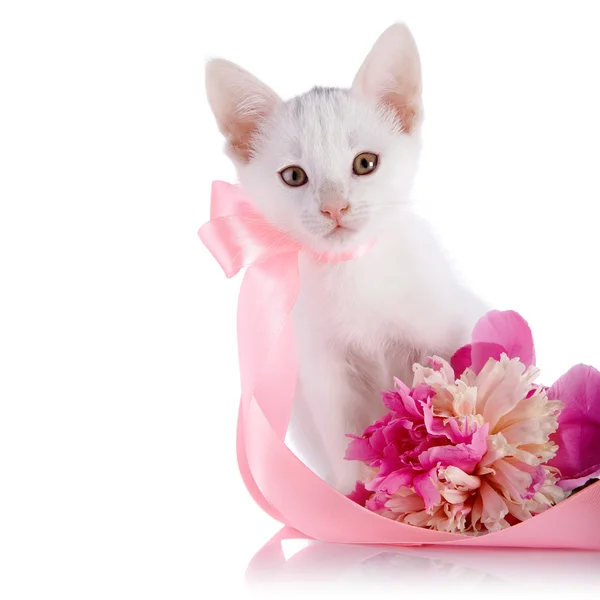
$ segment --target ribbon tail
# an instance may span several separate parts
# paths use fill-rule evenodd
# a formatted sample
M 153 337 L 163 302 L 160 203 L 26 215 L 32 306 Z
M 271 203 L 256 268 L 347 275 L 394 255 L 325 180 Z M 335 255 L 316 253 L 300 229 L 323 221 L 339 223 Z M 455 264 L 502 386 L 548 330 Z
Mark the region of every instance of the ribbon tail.
M 241 287 L 238 308 L 238 340 L 242 395 L 238 417 L 237 446 L 238 466 L 247 489 L 259 506 L 268 514 L 281 523 L 286 523 L 284 516 L 274 507 L 256 482 L 248 457 L 253 452 L 246 432 L 253 433 L 248 423 L 248 413 L 257 400 L 273 415 L 278 437 L 283 444 L 292 407 L 297 374 L 291 312 L 297 298 L 299 283 L 297 253 L 287 253 L 272 258 L 264 264 L 255 264 L 247 270 Z
M 245 424 L 243 412 L 245 403 L 242 399 L 238 413 L 237 436 L 237 453 L 238 467 L 246 488 L 254 500 L 262 510 L 274 519 L 281 523 L 285 522 L 282 516 L 269 502 L 260 490 L 252 474 L 248 461 L 246 449 L 245 428 Z

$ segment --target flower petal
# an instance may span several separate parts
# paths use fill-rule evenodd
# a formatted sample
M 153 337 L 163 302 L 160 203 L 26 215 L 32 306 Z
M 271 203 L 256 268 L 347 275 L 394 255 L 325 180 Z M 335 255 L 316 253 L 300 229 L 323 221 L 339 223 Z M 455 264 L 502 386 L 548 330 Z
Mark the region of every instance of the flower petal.
M 456 379 L 454 371 L 450 364 L 445 360 L 438 356 L 434 355 L 433 357 L 428 356 L 426 359 L 430 366 L 434 370 L 442 373 L 444 377 L 449 383 L 453 383 Z
M 386 503 L 389 497 L 387 494 L 377 492 L 377 493 L 372 494 L 370 498 L 365 502 L 365 508 L 373 512 L 377 512 L 384 509 Z
M 477 377 L 478 390 L 477 395 L 477 412 L 483 415 L 485 421 L 489 423 L 492 433 L 497 433 L 496 427 L 500 419 L 514 409 L 517 404 L 526 397 L 535 378 L 538 374 L 538 370 L 534 367 L 527 367 L 517 359 L 509 359 L 504 353 L 498 361 L 490 359 Z
M 458 488 L 468 490 L 472 490 L 477 489 L 480 485 L 480 477 L 469 475 L 457 467 L 449 466 L 444 471 L 444 478 Z
M 414 477 L 414 471 L 410 468 L 407 468 L 395 471 L 390 474 L 381 481 L 378 486 L 378 491 L 390 495 L 394 494 L 399 489 L 402 487 L 408 487 L 412 485 Z
M 441 501 L 441 496 L 434 482 L 435 473 L 435 469 L 433 469 L 429 472 L 415 477 L 414 482 L 414 491 L 424 500 L 426 511 L 431 512 Z
M 373 448 L 369 440 L 364 438 L 355 436 L 349 444 L 346 450 L 345 457 L 346 460 L 358 460 L 367 463 L 380 457 L 380 456 Z
M 580 364 L 573 367 L 559 379 L 548 391 L 548 398 L 560 400 L 565 405 L 558 419 L 559 427 L 552 439 L 559 447 L 555 458 L 548 464 L 559 469 L 563 479 L 579 479 L 591 475 L 600 469 L 600 371 L 590 366 Z
M 503 528 L 502 521 L 509 511 L 505 502 L 495 490 L 486 482 L 482 480 L 480 488 L 480 497 L 482 502 L 481 511 L 481 523 L 490 531 L 494 531 Z
M 566 492 L 572 491 L 578 488 L 583 486 L 591 480 L 600 478 L 600 465 L 596 465 L 598 466 L 592 469 L 586 474 L 580 477 L 572 479 L 563 479 L 559 481 L 557 485 Z
M 479 343 L 496 344 L 503 347 L 510 358 L 517 358 L 527 366 L 535 365 L 535 350 L 531 331 L 528 324 L 523 317 L 514 311 L 504 311 L 492 310 L 485 314 L 476 324 L 473 331 L 472 341 L 474 346 Z M 476 353 L 476 348 L 471 352 Z M 475 355 L 472 362 L 475 363 Z
M 487 451 L 487 442 L 488 426 L 485 424 L 475 431 L 470 444 L 464 444 L 437 446 L 429 449 L 421 453 L 419 460 L 423 468 L 430 469 L 438 465 L 445 466 L 456 466 L 469 475 Z
M 455 377 L 459 378 L 467 368 L 471 366 L 472 362 L 471 351 L 472 349 L 471 344 L 467 344 L 456 351 L 454 355 L 450 358 L 450 363 L 455 373 Z
M 397 513 L 410 513 L 423 510 L 425 506 L 423 499 L 417 494 L 407 488 L 403 488 L 385 502 L 385 507 Z
M 357 480 L 354 490 L 349 494 L 347 496 L 349 499 L 364 507 L 366 503 L 371 497 L 373 493 L 365 488 L 365 485 L 361 482 Z
M 472 357 L 472 364 L 470 368 L 477 374 L 482 370 L 490 359 L 493 359 L 499 361 L 502 354 L 507 354 L 506 349 L 501 345 L 493 343 L 482 342 L 472 343 L 471 355 Z

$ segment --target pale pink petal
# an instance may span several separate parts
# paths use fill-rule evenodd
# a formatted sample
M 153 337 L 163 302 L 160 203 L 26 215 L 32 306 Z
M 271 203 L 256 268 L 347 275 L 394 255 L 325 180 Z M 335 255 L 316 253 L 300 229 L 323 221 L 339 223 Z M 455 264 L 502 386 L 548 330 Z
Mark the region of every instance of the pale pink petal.
M 452 383 L 455 381 L 455 374 L 453 369 L 449 363 L 441 357 L 437 356 L 429 357 L 426 358 L 429 364 L 434 370 L 442 373 L 447 382 Z
M 424 366 L 416 362 L 413 366 L 414 377 L 413 378 L 413 389 L 422 383 L 434 387 L 454 383 L 454 372 L 446 362 L 447 368 L 441 368 L 439 369 L 428 366 Z
M 454 393 L 453 409 L 455 416 L 465 416 L 474 415 L 477 402 L 477 388 L 475 387 L 465 385 L 461 380 L 457 381 Z
M 495 462 L 493 465 L 492 473 L 489 474 L 486 479 L 493 484 L 496 489 L 501 489 L 505 498 L 510 498 L 520 502 L 527 487 L 531 482 L 531 478 L 521 472 L 519 477 L 515 477 L 511 471 L 507 472 L 504 467 L 505 461 L 501 459 Z
M 425 504 L 422 498 L 414 492 L 405 488 L 394 495 L 385 503 L 385 507 L 397 513 L 406 513 L 424 510 Z
M 558 447 L 550 442 L 546 444 L 533 444 L 521 445 L 517 447 L 512 447 L 511 454 L 513 456 L 517 459 L 531 466 L 535 466 L 548 461 L 554 457 Z
M 497 473 L 492 478 L 504 487 L 509 491 L 513 501 L 530 498 L 540 489 L 545 479 L 545 471 L 541 466 L 533 467 L 519 461 L 512 459 L 504 459 L 495 462 L 493 466 Z
M 481 481 L 479 477 L 467 474 L 459 468 L 452 466 L 445 468 L 440 468 L 438 472 L 440 493 L 445 500 L 453 505 L 466 502 L 475 490 L 479 488 Z M 451 514 L 456 514 L 453 509 Z
M 384 508 L 387 501 L 389 497 L 387 494 L 377 493 L 373 493 L 371 497 L 365 501 L 365 508 L 371 511 L 375 512 L 379 512 Z
M 506 428 L 519 422 L 533 418 L 538 419 L 543 418 L 547 418 L 554 423 L 557 417 L 564 406 L 560 401 L 554 400 L 549 401 L 547 395 L 547 389 L 533 384 L 532 388 L 523 400 L 518 403 L 515 408 L 501 418 L 497 424 L 496 429 L 501 432 Z
M 449 466 L 444 469 L 444 475 L 445 479 L 460 489 L 474 490 L 480 486 L 480 478 L 466 473 L 457 467 L 453 466 Z
M 512 448 L 501 433 L 489 436 L 487 440 L 487 451 L 480 463 L 480 467 L 490 465 L 496 461 L 509 455 L 512 453 Z
M 470 497 L 472 492 L 448 488 L 444 488 L 439 491 L 444 500 L 453 505 L 460 504 L 464 503 Z
M 501 528 L 500 523 L 508 513 L 508 508 L 505 502 L 491 486 L 486 482 L 482 480 L 480 488 L 480 496 L 482 501 L 481 514 L 481 521 L 490 532 Z
M 539 418 L 534 417 L 514 424 L 502 430 L 502 433 L 509 444 L 519 445 L 524 444 L 538 444 L 543 445 L 549 441 L 549 436 L 556 431 L 557 426 L 556 419 L 551 417 Z
M 492 433 L 497 433 L 496 426 L 500 419 L 511 411 L 519 402 L 525 398 L 538 374 L 538 370 L 533 367 L 526 368 L 524 364 L 516 359 L 509 359 L 506 355 L 502 355 L 500 361 L 489 360 L 477 377 L 478 390 L 477 401 L 477 412 L 483 415 L 484 419 L 490 426 Z
M 505 499 L 510 515 L 516 518 L 520 521 L 523 521 L 529 519 L 533 516 L 531 512 L 528 507 L 528 503 L 527 503 Z
M 418 527 L 429 527 L 431 519 L 431 515 L 423 509 L 422 511 L 409 513 L 401 519 L 403 523 Z
M 535 353 L 532 333 L 526 321 L 516 311 L 504 311 L 492 310 L 485 314 L 476 324 L 473 331 L 472 340 L 473 344 L 484 343 L 496 344 L 503 347 L 506 354 L 511 358 L 517 358 L 527 366 L 535 365 Z

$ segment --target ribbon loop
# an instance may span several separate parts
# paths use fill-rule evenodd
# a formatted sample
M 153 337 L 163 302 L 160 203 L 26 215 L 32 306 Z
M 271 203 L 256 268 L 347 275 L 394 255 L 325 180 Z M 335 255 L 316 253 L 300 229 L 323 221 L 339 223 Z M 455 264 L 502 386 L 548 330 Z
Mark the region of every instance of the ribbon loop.
M 301 246 L 271 225 L 249 202 L 238 187 L 221 181 L 215 181 L 212 186 L 211 203 L 211 220 L 199 229 L 198 235 L 220 265 L 228 278 L 235 276 L 242 268 L 263 262 L 280 254 L 299 252 Z

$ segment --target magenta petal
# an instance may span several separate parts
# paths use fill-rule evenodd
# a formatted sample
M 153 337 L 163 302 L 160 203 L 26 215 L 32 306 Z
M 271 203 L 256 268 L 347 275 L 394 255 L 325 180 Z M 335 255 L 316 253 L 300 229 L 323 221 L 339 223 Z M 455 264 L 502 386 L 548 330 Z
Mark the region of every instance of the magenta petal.
M 600 479 L 600 464 L 594 468 L 590 469 L 588 473 L 577 478 L 573 479 L 563 479 L 559 481 L 557 485 L 567 492 L 572 491 L 584 485 L 589 481 L 593 479 Z
M 400 381 L 396 379 L 396 389 L 382 392 L 381 395 L 383 403 L 389 410 L 404 416 L 408 415 L 417 417 L 421 417 L 419 410 L 410 394 L 410 389 Z
M 372 447 L 368 439 L 355 437 L 349 444 L 346 450 L 345 457 L 346 460 L 356 460 L 364 462 L 369 462 L 380 457 L 378 453 Z
M 526 321 L 516 311 L 504 311 L 492 310 L 485 314 L 477 323 L 474 328 L 472 338 L 473 346 L 480 343 L 497 345 L 503 347 L 509 358 L 517 358 L 527 366 L 535 365 L 535 353 L 532 333 Z M 475 355 L 472 362 L 475 363 Z
M 412 485 L 414 474 L 411 468 L 406 468 L 406 469 L 395 471 L 386 477 L 378 486 L 378 491 L 391 495 L 398 491 L 402 487 L 408 487 Z
M 530 474 L 532 479 L 533 480 L 523 496 L 526 499 L 531 499 L 540 489 L 544 483 L 546 474 L 545 470 L 541 465 L 535 466 L 531 466 L 521 462 L 518 468 Z
M 431 408 L 427 406 L 423 406 L 424 417 L 424 421 L 427 433 L 434 438 L 445 437 L 453 443 L 463 443 L 470 440 L 470 433 L 464 434 L 459 428 L 457 419 L 453 418 L 445 418 L 435 417 Z
M 469 461 L 470 454 L 465 445 L 461 444 L 456 446 L 450 445 L 440 446 L 434 447 L 424 452 L 419 456 L 419 460 L 423 468 L 428 469 L 437 465 L 446 466 L 456 466 L 468 473 L 470 472 L 469 467 L 473 468 L 477 461 Z M 464 463 L 470 462 L 468 466 Z
M 454 466 L 458 467 L 466 473 L 470 475 L 477 464 L 487 451 L 487 436 L 489 428 L 488 424 L 485 424 L 474 433 L 470 444 L 464 444 L 437 446 L 429 449 L 421 453 L 419 460 L 423 468 L 430 469 L 438 465 L 445 466 Z
M 364 506 L 369 510 L 376 512 L 380 510 L 385 508 L 385 504 L 390 497 L 385 494 L 379 493 L 375 493 L 366 501 Z
M 396 413 L 402 411 L 403 413 L 404 406 L 401 399 L 399 394 L 394 390 L 387 391 L 381 392 L 381 398 L 384 405 L 387 409 Z
M 450 363 L 455 373 L 455 377 L 459 378 L 467 368 L 471 366 L 472 362 L 471 357 L 471 344 L 467 344 L 459 349 L 450 359 Z
M 472 358 L 472 363 L 471 367 L 474 372 L 478 374 L 489 360 L 491 358 L 499 361 L 502 353 L 508 354 L 508 353 L 505 347 L 495 343 L 478 342 L 472 344 L 471 354 Z
M 559 428 L 552 438 L 559 448 L 555 457 L 549 464 L 559 469 L 564 479 L 578 479 L 587 475 L 589 479 L 600 466 L 600 371 L 590 366 L 580 364 L 573 367 L 555 382 L 548 391 L 548 398 L 562 401 L 565 405 L 558 419 Z
M 347 495 L 349 499 L 364 507 L 366 503 L 371 497 L 373 495 L 372 492 L 367 490 L 362 482 L 358 481 L 357 480 L 354 491 Z
M 435 390 L 430 386 L 426 384 L 420 384 L 411 390 L 411 395 L 413 399 L 417 402 L 421 404 L 426 404 L 431 397 L 435 395 Z M 422 416 L 422 414 L 419 415 Z
M 398 440 L 407 435 L 414 426 L 413 422 L 411 420 L 404 418 L 400 418 L 394 420 L 381 431 L 388 446 Z

